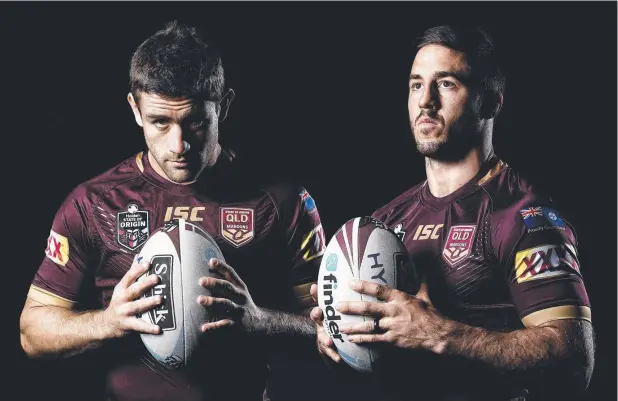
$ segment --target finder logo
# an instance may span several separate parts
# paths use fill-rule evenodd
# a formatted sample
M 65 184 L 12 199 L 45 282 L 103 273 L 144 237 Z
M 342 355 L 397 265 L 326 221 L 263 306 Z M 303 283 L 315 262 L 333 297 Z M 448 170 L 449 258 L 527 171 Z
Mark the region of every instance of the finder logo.
M 325 319 L 324 323 L 325 327 L 333 338 L 344 342 L 337 321 L 341 319 L 341 315 L 337 313 L 333 305 L 334 301 L 333 292 L 338 287 L 337 277 L 332 273 L 323 276 L 322 294 L 321 295 L 325 305 L 324 309 Z M 336 254 L 330 254 L 326 259 L 326 269 L 328 272 L 332 272 L 336 271 L 337 267 L 338 258 Z

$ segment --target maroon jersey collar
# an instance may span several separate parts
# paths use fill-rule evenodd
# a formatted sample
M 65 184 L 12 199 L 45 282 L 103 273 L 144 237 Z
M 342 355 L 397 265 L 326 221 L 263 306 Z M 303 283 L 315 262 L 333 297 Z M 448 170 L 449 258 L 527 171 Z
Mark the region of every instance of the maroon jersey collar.
M 421 197 L 423 202 L 429 206 L 437 210 L 442 209 L 460 198 L 478 190 L 480 186 L 492 178 L 495 174 L 507 166 L 497 156 L 493 155 L 482 165 L 478 172 L 473 178 L 460 188 L 454 192 L 446 196 L 438 198 L 431 194 L 427 181 L 424 182 L 421 191 Z

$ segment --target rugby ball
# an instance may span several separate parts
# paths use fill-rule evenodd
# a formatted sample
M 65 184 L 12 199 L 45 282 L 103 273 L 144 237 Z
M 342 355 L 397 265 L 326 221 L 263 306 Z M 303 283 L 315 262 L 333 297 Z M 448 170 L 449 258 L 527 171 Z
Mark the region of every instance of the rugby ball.
M 199 285 L 199 277 L 212 276 L 209 270 L 208 261 L 213 257 L 224 261 L 222 253 L 212 236 L 200 227 L 182 219 L 175 219 L 158 229 L 146 242 L 136 258 L 139 262 L 146 260 L 150 262 L 150 270 L 139 279 L 143 279 L 152 274 L 159 275 L 159 283 L 145 293 L 144 297 L 159 295 L 163 296 L 163 301 L 160 306 L 141 314 L 141 318 L 149 323 L 158 325 L 161 329 L 161 334 L 141 334 L 142 341 L 153 357 L 168 368 L 176 368 L 186 366 L 197 346 L 201 333 L 200 326 L 211 318 L 207 309 L 197 303 L 198 295 L 209 295 L 209 290 Z
M 369 316 L 342 314 L 335 309 L 336 304 L 343 301 L 364 301 L 381 302 L 374 297 L 354 292 L 349 286 L 349 280 L 360 279 L 388 286 L 414 294 L 418 291 L 418 277 L 404 245 L 397 235 L 380 221 L 371 217 L 358 217 L 348 221 L 338 229 L 327 245 L 319 270 L 318 287 L 318 303 L 323 312 L 324 317 L 323 326 L 333 340 L 339 354 L 346 363 L 357 371 L 368 373 L 373 371 L 381 356 L 379 347 L 350 343 L 346 334 L 340 332 L 339 325 L 349 326 L 367 321 L 373 321 L 373 317 Z

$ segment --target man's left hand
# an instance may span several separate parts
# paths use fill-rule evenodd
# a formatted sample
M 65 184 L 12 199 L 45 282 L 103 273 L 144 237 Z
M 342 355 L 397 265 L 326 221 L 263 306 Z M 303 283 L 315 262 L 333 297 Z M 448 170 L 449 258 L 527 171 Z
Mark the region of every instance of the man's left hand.
M 373 296 L 384 302 L 366 302 L 362 301 L 340 302 L 338 311 L 345 314 L 372 316 L 374 319 L 356 325 L 339 328 L 342 332 L 348 335 L 349 341 L 357 344 L 368 343 L 388 343 L 400 348 L 428 350 L 437 353 L 444 353 L 449 333 L 449 321 L 438 313 L 432 304 L 427 294 L 427 289 L 424 283 L 416 296 L 385 286 L 361 280 L 355 280 L 350 283 L 350 288 L 359 293 Z
M 198 280 L 200 285 L 210 290 L 212 296 L 199 296 L 197 302 L 211 311 L 211 315 L 217 316 L 216 320 L 204 323 L 201 327 L 202 332 L 210 331 L 229 326 L 240 326 L 241 330 L 252 331 L 256 322 L 259 320 L 263 312 L 254 303 L 246 285 L 231 266 L 218 259 L 213 258 L 209 260 L 210 271 L 216 274 L 220 278 L 212 277 L 202 277 Z

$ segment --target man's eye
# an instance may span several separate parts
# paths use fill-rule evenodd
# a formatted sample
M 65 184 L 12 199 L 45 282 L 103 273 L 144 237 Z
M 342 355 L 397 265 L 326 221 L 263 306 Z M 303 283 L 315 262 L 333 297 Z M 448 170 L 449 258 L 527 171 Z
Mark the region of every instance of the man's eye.
M 156 128 L 160 129 L 164 129 L 169 125 L 165 122 L 161 121 L 154 121 L 153 124 Z
M 456 86 L 453 82 L 449 81 L 441 81 L 439 84 L 440 87 L 448 88 L 452 88 Z
M 410 88 L 413 90 L 419 90 L 422 86 L 422 84 L 417 82 L 410 84 Z

